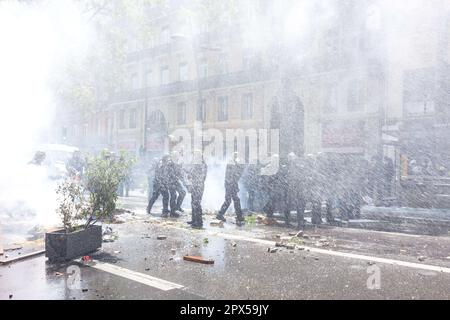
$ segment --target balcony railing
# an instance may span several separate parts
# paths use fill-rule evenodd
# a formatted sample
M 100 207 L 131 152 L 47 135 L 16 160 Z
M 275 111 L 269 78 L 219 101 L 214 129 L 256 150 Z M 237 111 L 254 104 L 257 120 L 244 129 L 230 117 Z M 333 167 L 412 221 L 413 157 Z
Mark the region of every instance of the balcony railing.
M 239 72 L 213 76 L 197 80 L 181 81 L 155 87 L 151 87 L 121 92 L 115 94 L 110 103 L 124 102 L 126 101 L 157 97 L 192 92 L 198 90 L 204 90 L 220 88 L 238 85 L 242 85 L 255 82 L 272 80 L 277 78 L 278 74 L 275 70 L 269 68 L 255 67 L 253 68 Z

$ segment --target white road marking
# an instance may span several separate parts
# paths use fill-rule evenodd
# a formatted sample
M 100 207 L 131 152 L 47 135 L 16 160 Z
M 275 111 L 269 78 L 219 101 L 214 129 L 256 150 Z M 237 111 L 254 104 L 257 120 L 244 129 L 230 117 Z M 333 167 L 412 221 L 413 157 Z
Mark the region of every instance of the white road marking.
M 171 282 L 145 274 L 134 271 L 114 265 L 97 261 L 93 261 L 95 262 L 91 265 L 87 265 L 90 267 L 106 272 L 141 283 L 145 285 L 157 288 L 164 291 L 168 291 L 174 289 L 180 289 L 184 287 L 184 286 Z
M 406 267 L 425 270 L 441 272 L 446 273 L 450 273 L 450 268 L 431 265 L 410 262 L 399 260 L 356 254 L 330 250 L 323 249 L 312 247 L 302 246 L 298 246 L 310 252 L 328 255 L 362 260 L 367 261 L 393 265 Z M 268 240 L 229 234 L 223 233 L 216 233 L 215 235 L 225 238 L 230 239 L 239 240 L 273 246 L 275 246 L 276 242 Z
M 349 253 L 318 248 L 305 246 L 298 246 L 310 252 L 327 255 L 335 256 L 360 260 L 405 267 L 416 269 L 440 272 L 445 273 L 450 273 L 450 268 L 411 262 L 365 255 Z M 207 234 L 211 236 L 218 236 L 227 239 L 234 240 L 238 240 L 261 244 L 271 246 L 275 246 L 276 242 L 274 241 L 231 234 L 220 232 L 216 232 L 206 231 Z M 165 227 L 187 231 L 189 229 L 168 226 Z

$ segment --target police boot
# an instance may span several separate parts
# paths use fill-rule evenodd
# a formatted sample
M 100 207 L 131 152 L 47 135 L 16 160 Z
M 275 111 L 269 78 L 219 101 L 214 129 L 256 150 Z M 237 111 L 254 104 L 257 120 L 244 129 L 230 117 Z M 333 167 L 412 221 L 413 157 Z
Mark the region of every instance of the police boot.
M 226 220 L 223 214 L 219 213 L 220 214 L 217 214 L 215 218 L 218 220 L 225 222 L 226 222 Z
M 171 218 L 178 218 L 181 216 L 179 214 L 175 212 L 171 212 L 170 215 Z
M 245 224 L 245 220 L 242 214 L 241 215 L 237 215 L 236 220 L 236 225 L 241 226 Z

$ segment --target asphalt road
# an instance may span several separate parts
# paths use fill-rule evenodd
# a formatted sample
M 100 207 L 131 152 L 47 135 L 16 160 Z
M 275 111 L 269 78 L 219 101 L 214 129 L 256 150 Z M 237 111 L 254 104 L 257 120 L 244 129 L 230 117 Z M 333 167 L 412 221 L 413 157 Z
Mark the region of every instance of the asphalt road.
M 104 243 L 103 248 L 92 256 L 94 262 L 87 265 L 76 261 L 63 265 L 52 265 L 42 256 L 0 267 L 0 299 L 273 299 L 450 299 L 450 239 L 446 236 L 418 236 L 339 228 L 308 229 L 301 238 L 293 236 L 294 229 L 250 224 L 242 228 L 237 228 L 230 217 L 224 228 L 208 226 L 213 215 L 206 215 L 205 230 L 192 230 L 185 223 L 187 216 L 174 220 L 145 215 L 139 205 L 135 215 L 128 215 L 125 223 L 110 225 L 118 237 L 115 241 Z M 182 260 L 186 254 L 201 256 L 215 261 L 213 265 L 205 265 Z M 275 242 L 294 244 L 296 248 L 276 247 Z M 157 240 L 158 235 L 166 236 L 166 240 Z M 270 253 L 268 249 L 278 249 Z

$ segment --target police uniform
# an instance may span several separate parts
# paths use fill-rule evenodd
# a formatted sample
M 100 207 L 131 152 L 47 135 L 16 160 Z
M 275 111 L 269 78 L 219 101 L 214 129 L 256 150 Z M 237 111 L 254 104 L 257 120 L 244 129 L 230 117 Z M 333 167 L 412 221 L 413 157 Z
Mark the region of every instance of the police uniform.
M 225 183 L 225 200 L 216 218 L 220 220 L 225 221 L 224 215 L 227 210 L 231 204 L 231 201 L 233 201 L 234 207 L 236 214 L 238 222 L 242 222 L 243 218 L 240 201 L 238 194 L 239 190 L 239 180 L 243 172 L 243 166 L 234 161 L 233 163 L 226 166 Z
M 188 173 L 188 180 L 189 184 L 188 189 L 190 191 L 191 195 L 192 217 L 191 224 L 193 228 L 202 228 L 203 224 L 202 215 L 202 208 L 201 203 L 204 191 L 205 186 L 205 182 L 207 174 L 207 166 L 205 162 L 198 164 L 193 164 L 190 169 Z

